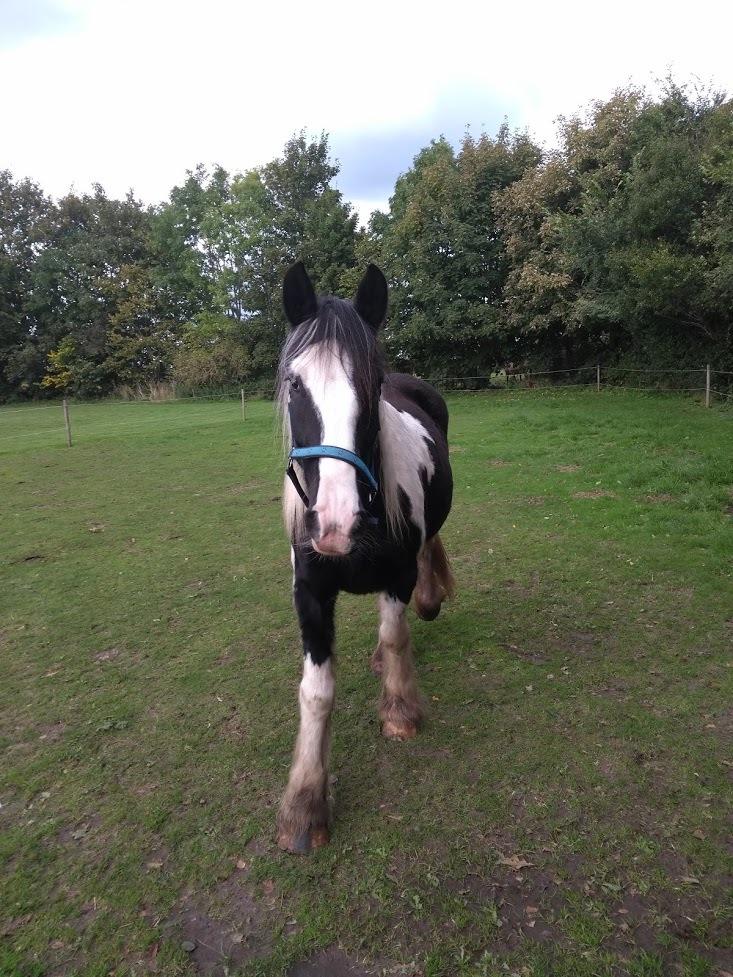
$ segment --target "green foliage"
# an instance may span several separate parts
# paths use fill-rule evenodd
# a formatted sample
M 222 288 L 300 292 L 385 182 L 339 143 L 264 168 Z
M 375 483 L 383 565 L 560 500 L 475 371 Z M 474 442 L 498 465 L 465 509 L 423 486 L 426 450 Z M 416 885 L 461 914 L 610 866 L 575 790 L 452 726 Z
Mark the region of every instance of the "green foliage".
M 187 392 L 194 392 L 203 388 L 223 389 L 243 382 L 248 378 L 250 371 L 249 357 L 237 325 L 232 319 L 220 314 L 203 313 L 184 330 L 181 347 L 174 356 L 172 374 L 175 381 Z
M 498 206 L 512 266 L 504 297 L 507 322 L 528 358 L 555 366 L 569 366 L 626 356 L 651 365 L 683 365 L 713 359 L 721 368 L 733 358 L 730 293 L 730 249 L 733 214 L 730 186 L 733 131 L 730 103 L 713 93 L 692 94 L 669 82 L 660 100 L 655 103 L 636 90 L 621 91 L 606 103 L 595 104 L 586 118 L 576 117 L 563 121 L 561 149 L 499 197 Z
M 457 150 L 443 137 L 425 146 L 397 182 L 386 213 L 373 213 L 368 231 L 357 230 L 357 216 L 333 184 L 339 168 L 330 158 L 327 136 L 293 135 L 277 159 L 241 174 L 197 166 L 162 206 L 146 209 L 131 196 L 111 201 L 101 188 L 52 203 L 35 184 L 0 171 L 0 397 L 43 395 L 64 390 L 89 397 L 178 377 L 184 384 L 270 383 L 286 328 L 279 295 L 284 271 L 297 258 L 304 260 L 319 291 L 352 295 L 367 261 L 381 263 L 391 283 L 391 302 L 384 343 L 395 366 L 430 376 L 483 376 L 511 364 L 554 369 L 592 364 L 685 367 L 712 361 L 718 369 L 733 369 L 733 104 L 715 92 L 686 90 L 670 80 L 656 99 L 637 89 L 621 90 L 583 113 L 559 120 L 559 148 L 543 153 L 528 136 L 503 126 L 495 137 L 466 135 Z M 213 338 L 201 342 L 213 322 Z
M 486 371 L 500 360 L 501 298 L 507 272 L 506 251 L 496 220 L 495 192 L 510 185 L 539 162 L 540 152 L 526 136 L 511 136 L 505 126 L 496 138 L 466 136 L 457 155 L 445 139 L 439 139 L 417 156 L 410 171 L 398 180 L 388 215 L 376 215 L 371 224 L 381 258 L 392 284 L 391 317 L 387 343 L 394 358 L 417 372 L 429 375 Z

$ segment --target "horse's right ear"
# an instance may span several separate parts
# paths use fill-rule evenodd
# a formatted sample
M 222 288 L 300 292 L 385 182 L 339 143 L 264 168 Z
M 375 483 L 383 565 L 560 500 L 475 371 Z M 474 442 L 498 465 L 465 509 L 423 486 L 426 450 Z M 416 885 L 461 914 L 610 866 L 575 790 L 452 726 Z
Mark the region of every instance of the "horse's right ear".
M 283 302 L 286 315 L 292 327 L 296 327 L 306 320 L 314 317 L 317 312 L 317 297 L 311 281 L 302 262 L 299 261 L 288 269 L 283 282 Z

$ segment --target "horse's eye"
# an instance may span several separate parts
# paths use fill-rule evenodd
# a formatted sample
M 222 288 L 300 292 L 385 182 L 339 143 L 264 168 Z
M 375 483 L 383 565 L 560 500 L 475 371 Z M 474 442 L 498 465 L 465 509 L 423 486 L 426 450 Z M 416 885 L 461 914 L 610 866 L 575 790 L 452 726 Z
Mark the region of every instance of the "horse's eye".
M 291 388 L 296 391 L 300 390 L 300 379 L 296 376 L 290 376 L 290 382 Z

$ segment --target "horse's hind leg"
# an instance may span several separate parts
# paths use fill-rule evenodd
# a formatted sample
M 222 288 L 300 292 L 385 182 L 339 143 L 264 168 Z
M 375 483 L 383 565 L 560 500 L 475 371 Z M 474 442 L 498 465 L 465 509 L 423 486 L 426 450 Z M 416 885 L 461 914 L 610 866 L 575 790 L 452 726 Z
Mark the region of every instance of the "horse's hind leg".
M 418 555 L 418 577 L 413 596 L 415 611 L 422 620 L 434 620 L 438 615 L 443 601 L 454 595 L 455 583 L 448 559 L 438 534 L 425 542 Z
M 415 736 L 423 715 L 421 699 L 417 684 L 410 633 L 406 618 L 406 605 L 396 597 L 384 593 L 379 596 L 380 621 L 378 654 L 381 650 L 382 693 L 379 712 L 384 736 L 388 738 L 404 740 Z

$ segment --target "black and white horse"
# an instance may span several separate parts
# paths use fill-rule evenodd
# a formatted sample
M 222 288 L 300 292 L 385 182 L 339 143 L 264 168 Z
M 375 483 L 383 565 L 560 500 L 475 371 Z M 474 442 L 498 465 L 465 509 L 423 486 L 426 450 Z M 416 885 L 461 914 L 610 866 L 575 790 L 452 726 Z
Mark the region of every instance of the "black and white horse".
M 284 489 L 284 515 L 292 546 L 294 600 L 302 635 L 304 667 L 300 690 L 300 725 L 289 779 L 278 817 L 278 843 L 282 849 L 304 853 L 329 841 L 328 764 L 331 713 L 334 700 L 333 646 L 335 605 L 338 592 L 379 593 L 379 641 L 371 665 L 382 678 L 380 713 L 383 736 L 399 740 L 415 736 L 422 714 L 405 609 L 412 598 L 419 617 L 432 620 L 453 588 L 452 574 L 438 534 L 451 508 L 452 480 L 447 443 L 448 411 L 442 398 L 429 384 L 410 376 L 386 372 L 376 336 L 387 312 L 387 282 L 378 267 L 369 265 L 353 303 L 332 296 L 318 297 L 301 262 L 289 269 L 284 280 L 284 306 L 291 328 L 280 358 L 279 396 L 290 457 Z

